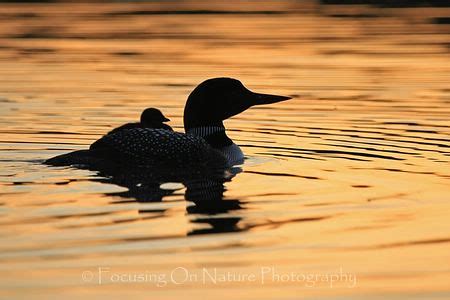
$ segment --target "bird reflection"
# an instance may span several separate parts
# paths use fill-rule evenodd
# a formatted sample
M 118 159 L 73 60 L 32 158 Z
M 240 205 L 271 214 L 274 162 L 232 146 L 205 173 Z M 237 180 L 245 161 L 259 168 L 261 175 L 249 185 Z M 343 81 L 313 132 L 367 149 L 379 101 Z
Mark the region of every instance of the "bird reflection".
M 140 202 L 140 203 L 159 202 L 163 201 L 163 198 L 171 195 L 182 188 L 175 185 L 174 189 L 164 187 L 164 183 L 173 182 L 182 183 L 186 188 L 184 196 L 185 200 L 189 202 L 186 210 L 189 215 L 196 216 L 190 221 L 195 224 L 203 224 L 208 225 L 207 228 L 195 229 L 191 230 L 187 235 L 234 232 L 242 230 L 238 225 L 242 218 L 234 216 L 223 216 L 233 211 L 242 209 L 241 202 L 239 199 L 224 199 L 224 193 L 226 190 L 225 183 L 230 181 L 243 170 L 238 167 L 231 168 L 223 170 L 213 170 L 208 174 L 194 174 L 184 173 L 180 170 L 177 172 L 166 172 L 159 170 L 156 172 L 143 167 L 139 168 L 134 167 L 132 168 L 112 169 L 99 171 L 100 178 L 92 179 L 98 182 L 113 184 L 127 188 L 127 191 L 107 194 L 113 196 L 118 196 L 124 199 L 113 203 Z M 146 209 L 147 210 L 140 210 L 139 213 L 155 213 L 155 211 Z M 162 214 L 167 210 L 159 208 L 157 212 Z M 217 217 L 220 213 L 221 217 Z
M 203 215 L 207 215 L 207 216 L 194 219 L 192 222 L 198 224 L 208 224 L 210 228 L 195 229 L 189 232 L 188 235 L 215 233 L 223 233 L 241 231 L 237 225 L 241 218 L 239 217 L 216 217 L 213 215 L 230 213 L 230 211 L 242 209 L 240 201 L 237 199 L 230 199 L 224 200 L 223 197 L 225 190 L 224 182 L 214 179 L 202 179 L 198 180 L 189 181 L 186 186 L 187 187 L 185 195 L 186 200 L 195 203 L 191 206 L 188 206 L 187 210 L 188 214 Z M 242 170 L 240 168 L 236 168 L 232 171 L 233 177 Z

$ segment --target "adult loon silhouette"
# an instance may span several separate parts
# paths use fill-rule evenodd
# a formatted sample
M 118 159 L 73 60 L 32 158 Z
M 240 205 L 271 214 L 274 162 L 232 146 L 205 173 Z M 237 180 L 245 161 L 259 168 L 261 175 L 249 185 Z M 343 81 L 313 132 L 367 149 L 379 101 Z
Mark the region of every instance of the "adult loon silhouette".
M 290 97 L 257 93 L 250 91 L 238 80 L 230 78 L 213 78 L 203 82 L 192 91 L 187 100 L 184 111 L 184 125 L 186 134 L 163 129 L 145 128 L 134 128 L 121 130 L 104 136 L 92 144 L 89 150 L 81 150 L 57 156 L 46 161 L 47 164 L 60 166 L 75 165 L 82 166 L 92 169 L 102 169 L 120 166 L 136 166 L 150 168 L 154 170 L 180 168 L 189 168 L 190 171 L 214 168 L 226 168 L 243 162 L 244 156 L 239 147 L 227 136 L 223 121 L 246 110 L 255 105 L 262 105 L 274 103 L 290 99 Z

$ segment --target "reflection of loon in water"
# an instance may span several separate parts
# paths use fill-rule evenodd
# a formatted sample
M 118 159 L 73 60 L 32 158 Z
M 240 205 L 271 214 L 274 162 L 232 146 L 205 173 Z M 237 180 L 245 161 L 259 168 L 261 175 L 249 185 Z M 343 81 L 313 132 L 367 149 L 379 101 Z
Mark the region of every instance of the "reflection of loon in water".
M 164 129 L 142 128 L 134 128 L 122 130 L 104 136 L 91 145 L 90 150 L 81 150 L 51 158 L 45 162 L 52 165 L 84 165 L 91 169 L 95 169 L 120 165 L 144 165 L 155 170 L 181 168 L 198 169 L 224 168 L 243 162 L 243 154 L 239 147 L 227 136 L 223 121 L 246 110 L 251 106 L 274 103 L 289 99 L 290 97 L 255 93 L 245 88 L 241 82 L 235 79 L 227 78 L 213 78 L 205 81 L 195 88 L 189 96 L 184 111 L 184 125 L 186 134 L 171 131 Z
M 186 188 L 184 194 L 185 200 L 189 202 L 186 209 L 190 222 L 195 226 L 186 235 L 234 232 L 243 230 L 238 224 L 243 218 L 232 213 L 243 208 L 239 199 L 224 199 L 224 193 L 226 190 L 225 183 L 231 181 L 234 176 L 242 170 L 239 168 L 232 168 L 227 171 L 225 175 L 217 173 L 206 176 L 191 176 L 183 178 L 169 177 L 162 177 L 157 174 L 152 173 L 138 167 L 114 173 L 99 173 L 100 177 L 91 178 L 92 181 L 99 181 L 105 183 L 110 183 L 125 187 L 129 190 L 128 191 L 108 193 L 106 195 L 114 197 L 111 204 L 123 204 L 137 201 L 146 203 L 153 202 L 161 202 L 164 197 L 172 195 L 175 192 L 180 190 L 180 186 L 176 184 L 162 185 L 160 184 L 165 181 L 181 181 Z M 149 214 L 153 217 L 164 216 L 169 208 L 162 206 L 150 207 L 146 206 L 145 209 L 140 209 L 139 213 L 145 216 Z
M 163 123 L 171 121 L 163 115 L 161 111 L 155 108 L 146 108 L 141 114 L 140 118 L 140 122 L 132 123 L 128 123 L 114 129 L 107 133 L 112 134 L 125 129 L 140 128 L 146 128 L 163 129 L 167 130 L 172 131 L 172 128 L 168 125 Z

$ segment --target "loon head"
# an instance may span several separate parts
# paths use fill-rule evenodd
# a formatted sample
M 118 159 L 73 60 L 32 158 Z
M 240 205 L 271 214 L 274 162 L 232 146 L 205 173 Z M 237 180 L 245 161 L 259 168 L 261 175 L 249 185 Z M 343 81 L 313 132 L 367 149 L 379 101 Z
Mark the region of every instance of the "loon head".
M 140 119 L 141 124 L 145 127 L 152 127 L 155 125 L 162 124 L 162 123 L 170 121 L 170 120 L 163 115 L 161 111 L 155 108 L 146 108 L 142 113 Z
M 213 126 L 218 126 L 223 127 L 223 121 L 246 110 L 252 106 L 256 105 L 269 104 L 278 102 L 290 99 L 290 97 L 256 93 L 249 90 L 238 80 L 230 78 L 213 78 L 203 82 L 192 91 L 187 100 L 184 111 L 184 125 L 186 132 L 193 128 Z

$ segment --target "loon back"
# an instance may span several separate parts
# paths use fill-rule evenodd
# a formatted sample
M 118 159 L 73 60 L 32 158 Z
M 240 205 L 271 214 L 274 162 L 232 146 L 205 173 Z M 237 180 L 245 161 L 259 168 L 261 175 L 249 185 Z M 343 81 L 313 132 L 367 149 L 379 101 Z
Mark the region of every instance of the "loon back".
M 90 152 L 95 153 L 101 156 L 123 164 L 129 164 L 153 166 L 157 166 L 163 168 L 171 168 L 184 167 L 192 165 L 219 167 L 226 167 L 227 163 L 225 156 L 218 151 L 212 148 L 203 138 L 188 134 L 180 133 L 162 129 L 142 128 L 135 128 L 122 130 L 112 134 L 105 135 L 91 145 Z
M 163 129 L 173 131 L 173 130 L 169 125 L 162 123 L 153 123 L 155 124 L 149 123 L 143 124 L 142 122 L 136 123 L 138 122 L 134 123 L 127 123 L 111 130 L 106 134 L 112 134 L 127 129 L 140 128 L 144 128 Z

